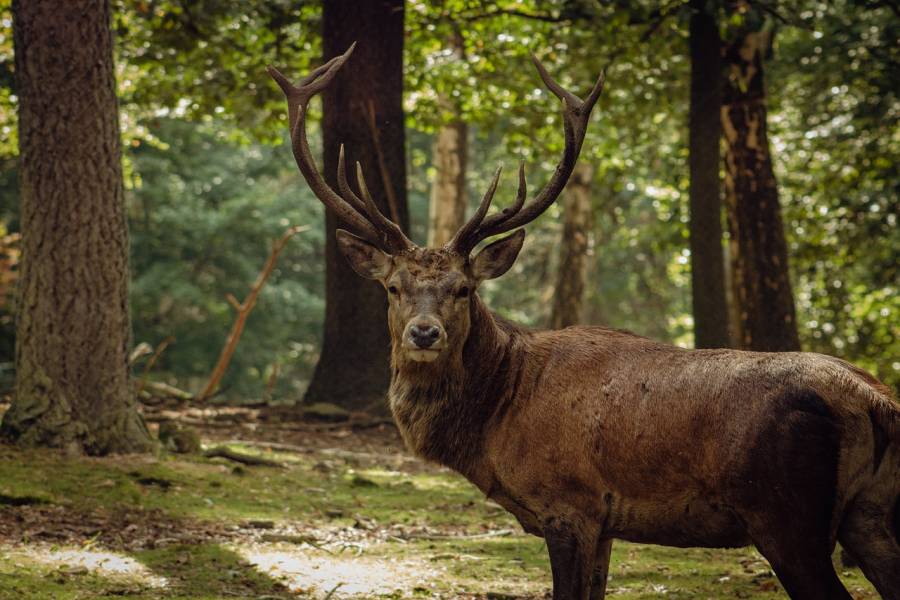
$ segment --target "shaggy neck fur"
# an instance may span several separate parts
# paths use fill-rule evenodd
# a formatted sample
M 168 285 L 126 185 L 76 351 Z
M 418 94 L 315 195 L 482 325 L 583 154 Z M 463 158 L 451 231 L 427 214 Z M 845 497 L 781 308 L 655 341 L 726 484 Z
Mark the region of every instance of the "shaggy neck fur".
M 470 305 L 470 332 L 462 348 L 449 349 L 448 355 L 428 364 L 404 359 L 398 340 L 393 340 L 390 403 L 393 414 L 408 447 L 419 455 L 450 467 L 466 475 L 472 473 L 480 456 L 485 432 L 491 422 L 502 416 L 516 396 L 525 356 L 526 332 L 492 314 L 475 294 Z

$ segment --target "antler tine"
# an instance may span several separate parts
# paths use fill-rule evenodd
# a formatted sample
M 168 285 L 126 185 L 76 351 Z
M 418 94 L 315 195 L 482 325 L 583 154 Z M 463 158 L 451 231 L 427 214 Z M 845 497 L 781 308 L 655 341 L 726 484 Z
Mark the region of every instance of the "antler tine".
M 525 176 L 525 164 L 523 160 L 519 165 L 518 178 L 518 184 L 516 200 L 512 206 L 503 209 L 499 215 L 503 221 L 507 220 L 520 211 L 525 201 L 527 194 L 527 184 Z
M 578 97 L 562 87 L 559 83 L 555 81 L 542 64 L 533 53 L 530 53 L 530 57 L 546 87 L 562 101 L 573 106 L 580 104 L 581 100 Z
M 464 254 L 471 250 L 477 243 L 477 239 L 473 243 L 469 244 L 470 239 L 473 238 L 473 234 L 482 222 L 488 211 L 499 182 L 500 177 L 502 170 L 502 165 L 499 165 L 496 170 L 491 183 L 478 208 L 471 218 L 464 224 L 447 245 L 448 247 L 456 249 L 460 253 Z
M 307 139 L 305 124 L 308 105 L 310 99 L 328 86 L 351 55 L 355 47 L 355 42 L 345 53 L 332 59 L 323 65 L 315 69 L 295 86 L 279 71 L 271 65 L 267 67 L 268 72 L 282 90 L 287 100 L 292 150 L 298 167 L 311 189 L 320 201 L 358 234 L 372 243 L 379 244 L 383 243 L 379 230 L 366 218 L 358 206 L 346 201 L 329 186 L 320 173 L 312 156 Z
M 337 177 L 338 190 L 341 196 L 359 212 L 366 215 L 366 210 L 365 203 L 353 191 L 350 187 L 348 182 L 345 164 L 345 159 L 344 146 L 342 143 L 339 150 Z
M 358 211 L 367 216 L 370 222 L 383 234 L 382 239 L 385 245 L 395 251 L 402 251 L 414 245 L 395 223 L 385 216 L 377 206 L 371 196 L 365 182 L 360 164 L 357 161 L 357 177 L 363 199 L 361 199 L 350 187 L 347 177 L 344 148 L 343 143 L 340 147 L 338 162 L 338 187 L 342 197 Z
M 367 214 L 370 220 L 380 231 L 383 235 L 384 242 L 391 249 L 395 251 L 401 251 L 410 248 L 413 244 L 402 231 L 398 225 L 384 215 L 377 206 L 369 191 L 365 181 L 361 164 L 357 161 L 356 166 L 358 184 Z
M 591 112 L 601 94 L 605 78 L 602 72 L 585 101 L 561 86 L 552 78 L 539 60 L 532 54 L 532 59 L 542 80 L 548 89 L 562 101 L 565 146 L 562 157 L 549 181 L 533 200 L 525 204 L 526 188 L 524 172 L 524 165 L 520 165 L 519 176 L 519 187 L 515 203 L 511 207 L 486 217 L 472 230 L 467 233 L 465 241 L 459 248 L 470 251 L 479 242 L 489 237 L 515 229 L 528 223 L 540 216 L 558 197 L 564 188 L 576 164 L 583 142 Z

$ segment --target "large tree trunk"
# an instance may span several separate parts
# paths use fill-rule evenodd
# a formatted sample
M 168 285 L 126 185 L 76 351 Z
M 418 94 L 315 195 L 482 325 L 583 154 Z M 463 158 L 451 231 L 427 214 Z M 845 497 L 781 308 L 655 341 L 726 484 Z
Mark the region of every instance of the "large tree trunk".
M 763 59 L 769 47 L 770 35 L 762 30 L 743 33 L 726 51 L 727 74 L 721 116 L 726 148 L 726 195 L 731 244 L 732 270 L 740 330 L 736 337 L 741 348 L 765 351 L 786 351 L 800 349 L 792 291 L 789 276 L 787 250 L 777 188 L 767 135 L 767 110 L 764 84 Z
M 594 173 L 593 165 L 586 163 L 579 163 L 575 168 L 566 187 L 563 197 L 564 224 L 560 250 L 560 260 L 549 326 L 554 330 L 580 323 L 584 294 L 591 234 L 593 227 L 591 196 L 591 184 Z
M 439 247 L 448 242 L 464 223 L 467 204 L 465 176 L 466 172 L 468 127 L 464 122 L 456 120 L 440 128 L 435 139 L 433 151 L 433 162 L 436 172 L 431 191 L 428 239 L 428 246 Z
M 695 348 L 727 347 L 729 343 L 728 312 L 725 293 L 719 176 L 720 162 L 720 130 L 719 109 L 721 105 L 721 43 L 716 18 L 705 11 L 705 0 L 691 0 L 690 37 L 691 80 L 689 128 L 690 138 L 690 238 L 692 293 L 692 307 L 694 322 Z
M 109 3 L 103 0 L 21 0 L 13 3 L 15 59 L 19 113 L 22 249 L 18 306 L 15 398 L 2 423 L 2 436 L 21 444 L 60 447 L 74 453 L 86 452 L 94 454 L 150 450 L 154 444 L 134 406 L 129 380 L 128 242 L 125 216 Z
M 351 0 L 329 0 L 323 3 L 323 52 L 325 61 L 342 53 L 355 41 L 358 49 L 323 95 L 324 116 L 323 123 L 324 176 L 335 190 L 339 145 L 344 142 L 348 166 L 361 162 L 369 188 L 382 211 L 408 229 L 404 118 L 402 107 L 402 61 L 404 37 L 403 0 L 374 0 L 366 2 Z M 326 217 L 326 312 L 322 352 L 305 397 L 306 402 L 328 401 L 353 409 L 376 408 L 385 410 L 384 399 L 389 382 L 389 358 L 390 340 L 387 327 L 387 301 L 385 292 L 378 283 L 361 279 L 338 252 L 334 232 L 341 225 L 330 210 Z M 356 178 L 350 168 L 351 181 Z

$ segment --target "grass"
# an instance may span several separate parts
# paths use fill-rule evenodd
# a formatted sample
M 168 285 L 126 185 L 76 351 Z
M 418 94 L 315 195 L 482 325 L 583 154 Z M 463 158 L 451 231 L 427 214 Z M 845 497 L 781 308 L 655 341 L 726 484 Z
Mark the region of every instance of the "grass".
M 475 522 L 468 508 L 481 499 L 476 492 L 455 476 L 428 473 L 415 475 L 380 468 L 358 469 L 347 464 L 345 460 L 318 460 L 291 454 L 265 453 L 267 457 L 280 460 L 289 465 L 288 469 L 234 467 L 221 461 L 194 457 L 188 459 L 165 456 L 161 458 L 98 459 L 64 458 L 48 451 L 31 451 L 25 454 L 0 446 L 0 494 L 12 497 L 32 497 L 44 502 L 80 508 L 116 508 L 159 509 L 170 515 L 232 522 L 249 519 L 294 519 L 340 522 L 340 514 L 350 522 L 355 514 L 362 513 L 369 519 L 413 524 L 426 522 L 438 526 L 465 526 Z M 251 453 L 251 449 L 238 447 L 242 452 Z
M 193 600 L 223 598 L 457 597 L 473 595 L 482 597 L 543 596 L 551 585 L 544 541 L 522 533 L 511 517 L 455 474 L 414 463 L 397 464 L 396 457 L 373 458 L 348 452 L 261 453 L 284 463 L 286 468 L 242 467 L 198 456 L 145 458 L 68 459 L 47 451 L 20 451 L 0 446 L 0 534 L 0 598 L 181 598 Z M 608 595 L 613 598 L 786 598 L 766 562 L 752 549 L 724 550 L 682 549 L 615 543 Z M 878 598 L 858 570 L 842 571 L 842 578 L 856 598 Z M 15 529 L 16 519 L 32 518 L 26 532 Z M 256 450 L 234 445 L 244 453 Z

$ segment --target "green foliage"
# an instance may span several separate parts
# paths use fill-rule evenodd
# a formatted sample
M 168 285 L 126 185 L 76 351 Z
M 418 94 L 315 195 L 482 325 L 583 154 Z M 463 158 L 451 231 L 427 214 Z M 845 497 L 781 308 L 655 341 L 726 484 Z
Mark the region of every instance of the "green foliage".
M 11 0 L 0 0 L 0 161 L 17 153 L 16 100 L 14 85 L 14 81 L 12 21 Z
M 810 2 L 793 14 L 792 27 L 783 27 L 776 38 L 775 61 L 768 81 L 775 104 L 771 124 L 774 154 L 779 170 L 803 344 L 806 349 L 842 356 L 874 372 L 896 389 L 900 388 L 900 232 L 897 221 L 900 214 L 900 179 L 896 168 L 900 160 L 900 100 L 896 83 L 900 78 L 900 49 L 895 42 L 900 34 L 900 17 L 888 7 L 861 9 L 853 2 Z
M 175 339 L 156 365 L 164 372 L 187 380 L 190 388 L 200 388 L 198 379 L 210 374 L 236 313 L 226 300 L 227 293 L 243 299 L 270 253 L 270 243 L 291 226 L 301 224 L 316 225 L 290 240 L 248 321 L 244 333 L 221 387 L 230 394 L 260 399 L 275 368 L 279 371 L 276 395 L 294 397 L 314 362 L 323 309 L 321 206 L 301 183 L 286 149 L 259 145 L 241 146 L 225 140 L 217 125 L 192 124 L 181 120 L 157 119 L 148 127 L 160 144 L 141 144 L 131 149 L 132 187 L 128 195 L 132 245 L 132 309 L 136 341 L 155 345 L 171 335 Z
M 248 3 L 241 0 L 207 0 L 184 2 L 177 0 L 115 0 L 115 28 L 119 41 L 118 52 L 120 95 L 131 111 L 161 111 L 171 116 L 208 121 L 214 117 L 235 126 L 227 130 L 230 135 L 246 139 L 265 139 L 271 142 L 281 141 L 285 121 L 283 97 L 266 72 L 266 64 L 282 65 L 297 73 L 310 71 L 310 61 L 320 54 L 320 3 L 315 1 L 267 0 Z

